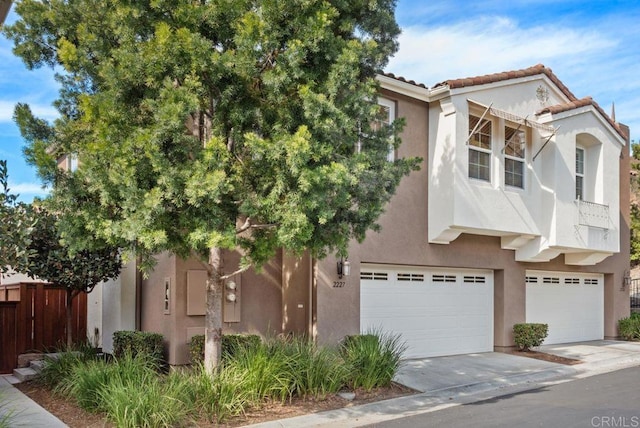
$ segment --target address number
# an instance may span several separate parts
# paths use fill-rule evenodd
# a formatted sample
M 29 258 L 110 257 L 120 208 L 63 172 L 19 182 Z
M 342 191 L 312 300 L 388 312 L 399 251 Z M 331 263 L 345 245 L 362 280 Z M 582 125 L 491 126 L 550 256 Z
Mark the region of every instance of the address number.
M 333 288 L 341 288 L 345 287 L 346 283 L 345 281 L 334 281 L 333 284 Z

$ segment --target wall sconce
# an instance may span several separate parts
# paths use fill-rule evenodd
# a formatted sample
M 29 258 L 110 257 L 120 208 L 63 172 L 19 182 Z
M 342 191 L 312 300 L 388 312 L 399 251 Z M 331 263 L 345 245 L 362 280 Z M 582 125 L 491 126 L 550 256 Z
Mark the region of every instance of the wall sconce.
M 237 299 L 236 291 L 237 287 L 236 283 L 233 281 L 228 281 L 225 286 L 227 290 L 226 296 L 226 300 L 231 303 L 235 303 Z
M 350 276 L 350 263 L 347 259 L 343 259 L 342 256 L 338 262 L 337 260 L 337 274 L 339 279 L 342 279 L 344 275 L 345 276 Z
M 621 291 L 623 291 L 628 288 L 631 284 L 631 279 L 630 272 L 627 270 L 624 275 L 623 280 Z

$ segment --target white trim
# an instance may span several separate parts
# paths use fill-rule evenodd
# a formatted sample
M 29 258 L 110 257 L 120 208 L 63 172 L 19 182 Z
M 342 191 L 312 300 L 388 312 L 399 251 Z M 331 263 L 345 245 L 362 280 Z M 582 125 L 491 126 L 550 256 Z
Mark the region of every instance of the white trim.
M 431 100 L 428 89 L 405 82 L 383 75 L 378 74 L 375 79 L 381 84 L 381 88 L 416 99 L 421 101 L 430 102 Z

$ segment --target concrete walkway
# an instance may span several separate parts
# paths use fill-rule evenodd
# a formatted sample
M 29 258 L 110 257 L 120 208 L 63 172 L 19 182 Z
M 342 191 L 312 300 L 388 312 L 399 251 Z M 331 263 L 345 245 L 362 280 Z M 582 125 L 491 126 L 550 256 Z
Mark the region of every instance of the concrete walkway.
M 38 427 L 56 428 L 68 426 L 48 412 L 12 385 L 9 381 L 10 376 L 0 376 L 0 420 L 7 418 L 8 425 L 12 427 L 27 427 L 31 428 Z
M 596 341 L 570 344 L 541 346 L 540 351 L 581 360 L 581 364 L 569 366 L 509 354 L 497 353 L 472 354 L 407 361 L 396 377 L 397 381 L 421 392 L 417 394 L 384 401 L 252 425 L 261 428 L 304 427 L 352 427 L 376 424 L 395 419 L 528 390 L 547 385 L 563 382 L 629 367 L 640 365 L 640 343 L 612 341 Z

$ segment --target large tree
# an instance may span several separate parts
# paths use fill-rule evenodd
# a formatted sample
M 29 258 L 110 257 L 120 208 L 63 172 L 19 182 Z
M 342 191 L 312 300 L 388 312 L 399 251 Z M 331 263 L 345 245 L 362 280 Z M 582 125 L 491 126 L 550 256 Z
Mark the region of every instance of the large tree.
M 367 230 L 379 227 L 375 224 L 402 177 L 418 167 L 419 159 L 386 160 L 390 145 L 398 147 L 402 120 L 383 127 L 376 99 L 379 89 L 375 77 L 397 48 L 398 27 L 394 17 L 395 0 L 198 0 L 106 1 L 22 0 L 15 5 L 21 19 L 4 31 L 15 44 L 14 52 L 30 67 L 61 65 L 59 110 L 62 114 L 50 133 L 35 139 L 27 154 L 40 168 L 42 178 L 54 181 L 52 201 L 59 212 L 72 213 L 63 217 L 65 239 L 80 247 L 88 243 L 79 231 L 86 230 L 97 237 L 137 253 L 146 269 L 152 265 L 153 254 L 167 250 L 182 256 L 198 255 L 208 269 L 205 333 L 205 367 L 211 372 L 219 360 L 224 280 L 252 266 L 260 266 L 282 248 L 298 253 L 307 249 L 317 258 L 334 251 L 345 256 L 350 239 L 363 240 Z M 53 148 L 77 155 L 82 163 L 71 179 L 56 183 L 53 163 L 46 156 Z M 242 256 L 240 266 L 223 267 L 223 250 L 237 250 Z
M 0 160 L 0 274 L 4 273 L 13 266 L 20 264 L 24 265 L 29 263 L 31 254 L 29 248 L 31 241 L 31 233 L 33 229 L 35 221 L 30 206 L 18 200 L 19 195 L 11 193 L 8 183 L 8 170 L 6 160 Z

